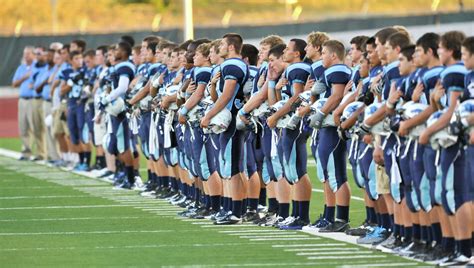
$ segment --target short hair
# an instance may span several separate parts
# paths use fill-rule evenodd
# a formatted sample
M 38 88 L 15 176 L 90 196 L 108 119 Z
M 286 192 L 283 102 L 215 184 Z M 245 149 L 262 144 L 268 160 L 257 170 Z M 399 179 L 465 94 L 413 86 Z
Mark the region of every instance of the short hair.
M 145 36 L 147 37 L 143 38 L 142 42 L 148 42 L 146 43 L 154 42 L 158 42 L 156 43 L 160 42 L 161 38 L 157 36 L 153 35 L 148 35 L 150 36 Z
M 413 55 L 415 51 L 415 45 L 408 45 L 410 46 L 405 46 L 405 47 L 401 49 L 400 53 L 408 59 L 408 61 L 412 61 L 413 59 Z
M 402 49 L 407 46 L 410 45 L 410 39 L 405 34 L 398 32 L 395 33 L 389 36 L 386 42 L 388 42 L 392 48 L 400 47 L 400 49 Z
M 465 38 L 462 44 L 462 48 L 463 46 L 470 54 L 474 54 L 474 36 L 469 37 Z
M 398 32 L 395 28 L 391 27 L 387 27 L 378 31 L 375 35 L 375 36 L 383 46 L 385 44 L 387 40 L 390 35 L 395 33 Z
M 134 53 L 139 54 L 141 53 L 141 46 L 135 46 L 132 48 L 132 52 L 136 52 Z
M 416 46 L 422 47 L 424 52 L 426 53 L 429 49 L 431 49 L 435 58 L 438 58 L 438 54 L 437 51 L 439 44 L 440 37 L 438 34 L 431 32 L 427 33 L 426 33 L 419 38 L 416 42 Z
M 179 47 L 180 51 L 187 51 L 187 48 L 192 41 L 193 43 L 193 39 L 188 39 L 190 40 L 187 40 L 180 44 Z
M 365 46 L 370 45 L 373 47 L 376 47 L 375 36 L 371 36 L 373 37 L 370 37 L 366 40 L 365 45 Z
M 78 40 L 74 40 L 70 43 L 75 43 L 81 50 L 81 52 L 84 52 L 86 48 L 86 42 L 84 40 L 76 39 Z
M 70 44 L 64 44 L 62 48 L 60 49 L 62 50 L 66 50 L 69 54 L 70 48 Z
M 106 45 L 102 45 L 98 47 L 95 49 L 101 51 L 104 56 L 107 52 L 107 47 Z
M 123 37 L 122 35 L 119 41 L 121 41 L 129 43 L 132 48 L 135 45 L 135 41 L 133 37 L 129 35 L 124 35 Z
M 221 39 L 215 39 L 215 40 L 211 42 L 211 48 L 214 48 L 214 51 L 218 54 L 219 54 L 219 50 L 220 42 L 223 40 Z
M 440 44 L 445 48 L 452 51 L 453 53 L 453 58 L 458 61 L 461 57 L 461 47 L 463 42 L 466 37 L 464 33 L 459 31 L 451 31 L 444 33 L 440 38 Z
M 312 45 L 314 47 L 319 47 L 319 52 L 321 52 L 323 43 L 329 40 L 330 40 L 330 38 L 328 34 L 324 32 L 312 32 L 308 35 L 307 40 L 308 38 L 308 43 Z
M 111 44 L 113 45 L 109 45 L 107 49 L 107 51 L 115 50 L 117 45 L 118 44 Z
M 355 45 L 357 50 L 359 50 L 363 52 L 365 51 L 365 49 L 364 45 L 369 38 L 368 36 L 362 35 L 361 35 L 353 37 L 350 41 L 350 44 L 354 44 Z
M 156 51 L 158 44 L 157 42 L 149 42 L 147 45 L 147 49 L 151 50 L 153 55 L 154 53 L 155 55 Z
M 54 53 L 57 51 L 55 49 L 49 48 L 46 50 L 48 53 Z
M 300 60 L 303 60 L 306 55 L 305 46 L 306 48 L 307 42 L 302 39 L 294 38 L 290 40 L 290 42 L 294 42 L 295 45 L 294 48 L 295 51 L 299 52 L 300 56 Z
M 203 43 L 197 46 L 199 47 L 196 48 L 196 52 L 200 52 L 204 57 L 208 57 L 210 53 L 210 49 L 211 45 L 210 43 Z
M 191 42 L 190 44 L 196 47 L 196 48 L 200 45 L 202 44 L 209 43 L 212 41 L 206 38 L 200 38 L 202 39 L 198 39 Z
M 270 47 L 270 48 L 275 46 L 276 45 L 280 44 L 284 44 L 284 41 L 280 36 L 276 35 L 270 35 L 266 37 L 265 37 L 261 40 L 259 44 L 262 45 L 269 45 Z
M 170 56 L 172 51 L 176 48 L 178 47 L 178 45 L 174 43 L 166 43 L 165 45 L 161 46 L 160 45 L 160 49 L 163 51 L 165 49 L 169 49 L 169 53 L 166 55 Z
M 82 57 L 82 53 L 78 51 L 73 51 L 71 52 L 70 52 L 69 56 L 71 60 L 76 56 L 81 55 Z
M 63 46 L 63 44 L 59 42 L 52 42 L 49 47 L 51 49 L 56 50 L 60 50 Z
M 257 65 L 258 59 L 258 53 L 259 53 L 258 49 L 254 46 L 250 44 L 243 44 L 242 48 L 242 52 L 241 54 L 242 58 L 248 58 L 249 64 L 250 65 Z
M 125 42 L 122 41 L 117 44 L 118 48 L 124 51 L 125 52 L 127 57 L 129 57 L 131 55 L 131 51 L 132 49 L 129 43 Z
M 95 50 L 90 50 L 86 51 L 83 55 L 85 57 L 95 57 Z
M 280 58 L 283 54 L 283 52 L 286 47 L 286 45 L 284 44 L 279 44 L 273 47 L 269 50 L 269 55 L 273 55 L 277 58 Z
M 326 47 L 331 53 L 335 53 L 338 59 L 340 60 L 344 60 L 345 56 L 345 49 L 343 43 L 337 40 L 329 40 L 323 43 L 323 47 Z
M 405 26 L 399 25 L 393 25 L 392 27 L 400 33 L 404 34 L 405 35 L 409 38 L 410 38 L 410 35 L 407 28 Z
M 242 47 L 243 43 L 243 39 L 242 39 L 241 35 L 240 35 L 236 33 L 228 33 L 223 36 L 223 39 L 227 39 L 226 40 L 229 46 L 230 45 L 234 46 L 234 48 L 237 54 L 240 54 L 241 52 Z

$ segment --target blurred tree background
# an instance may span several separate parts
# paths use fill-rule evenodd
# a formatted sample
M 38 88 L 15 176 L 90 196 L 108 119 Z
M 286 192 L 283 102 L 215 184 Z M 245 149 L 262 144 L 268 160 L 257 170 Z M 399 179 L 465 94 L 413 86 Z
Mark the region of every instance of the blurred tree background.
M 61 34 L 83 32 L 94 33 L 117 32 L 140 30 L 155 30 L 181 27 L 183 20 L 183 0 L 24 0 L 2 0 L 0 12 L 0 35 L 42 34 Z M 201 26 L 256 25 L 317 21 L 339 17 L 361 17 L 375 15 L 423 14 L 437 12 L 453 12 L 474 9 L 474 0 L 336 0 L 193 0 L 193 14 L 195 27 Z

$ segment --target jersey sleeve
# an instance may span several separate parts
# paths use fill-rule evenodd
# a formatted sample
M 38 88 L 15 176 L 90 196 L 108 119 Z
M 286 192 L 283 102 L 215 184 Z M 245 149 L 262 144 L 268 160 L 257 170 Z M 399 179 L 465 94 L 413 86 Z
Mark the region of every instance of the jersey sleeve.
M 122 77 L 123 76 L 127 77 L 130 80 L 128 81 L 132 81 L 134 77 L 134 73 L 133 69 L 132 69 L 127 66 L 122 66 L 116 71 L 118 78 Z
M 350 78 L 350 74 L 340 71 L 336 71 L 331 73 L 326 78 L 329 85 L 336 84 L 346 84 L 349 82 Z
M 234 80 L 238 81 L 243 79 L 244 78 L 244 74 L 243 72 L 238 66 L 229 64 L 230 65 L 226 65 L 222 70 L 222 76 L 224 80 Z
M 459 92 L 464 91 L 464 81 L 465 75 L 461 73 L 451 73 L 446 75 L 442 81 L 442 84 L 444 88 L 448 91 L 455 91 Z
M 292 84 L 296 83 L 305 84 L 310 74 L 309 72 L 301 68 L 295 68 L 295 69 L 291 71 L 288 75 L 287 79 L 292 82 Z
M 199 85 L 200 84 L 208 85 L 206 84 L 208 84 L 210 80 L 211 74 L 209 71 L 201 71 L 196 75 L 196 79 L 195 83 Z

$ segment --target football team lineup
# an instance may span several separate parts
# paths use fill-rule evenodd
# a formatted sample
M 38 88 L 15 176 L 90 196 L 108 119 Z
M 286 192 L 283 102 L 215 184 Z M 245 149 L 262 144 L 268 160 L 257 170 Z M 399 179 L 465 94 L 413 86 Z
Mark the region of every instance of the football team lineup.
M 187 38 L 183 41 L 167 40 L 165 32 L 118 34 L 114 39 L 70 36 L 45 38 L 42 42 L 14 48 L 22 57 L 11 77 L 11 86 L 16 95 L 7 101 L 15 106 L 14 112 L 0 106 L 18 127 L 17 138 L 0 133 L 0 263 L 10 266 L 82 266 L 247 267 L 284 266 L 336 267 L 470 266 L 474 265 L 474 40 L 470 21 L 464 18 L 457 24 L 445 23 L 444 28 L 409 28 L 391 23 L 361 32 L 338 32 L 346 35 L 342 40 L 324 31 L 311 30 L 300 36 L 267 35 L 254 42 L 241 33 L 218 31 L 209 38 Z M 437 22 L 465 16 L 461 13 L 435 16 Z M 433 1 L 433 9 L 441 1 Z

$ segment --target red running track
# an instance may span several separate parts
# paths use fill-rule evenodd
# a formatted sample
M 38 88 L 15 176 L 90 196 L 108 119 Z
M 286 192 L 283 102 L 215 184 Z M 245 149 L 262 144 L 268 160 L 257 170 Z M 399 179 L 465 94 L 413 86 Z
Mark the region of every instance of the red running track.
M 18 124 L 18 115 L 17 117 L 18 109 L 18 98 L 14 97 L 8 98 L 0 98 L 0 138 L 9 137 L 19 137 Z

